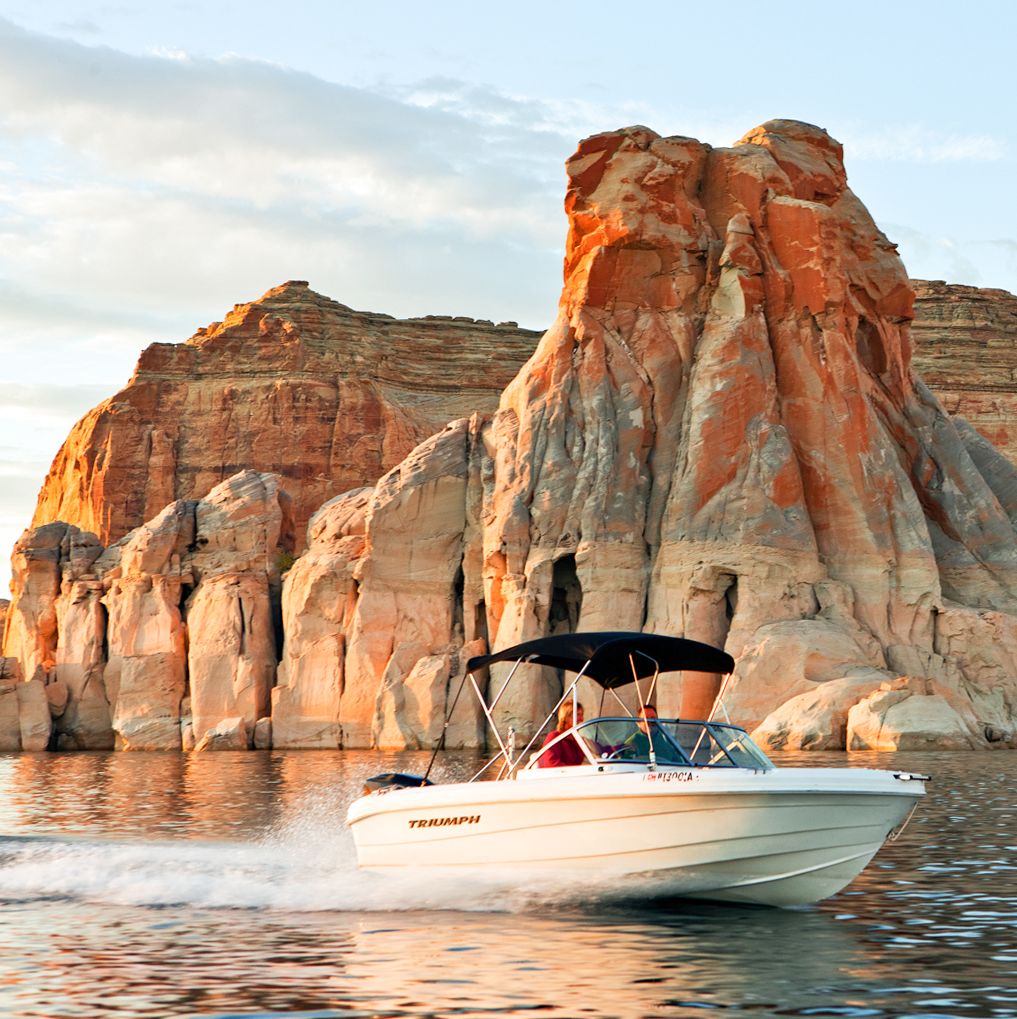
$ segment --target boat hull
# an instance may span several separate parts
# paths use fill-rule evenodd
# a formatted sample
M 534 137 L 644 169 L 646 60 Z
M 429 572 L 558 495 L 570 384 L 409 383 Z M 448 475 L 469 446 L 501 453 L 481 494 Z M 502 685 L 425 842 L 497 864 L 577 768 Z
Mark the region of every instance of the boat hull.
M 856 877 L 924 792 L 921 781 L 863 769 L 777 769 L 765 772 L 682 769 L 605 774 L 585 767 L 531 780 L 395 790 L 362 798 L 351 809 L 349 819 L 361 866 L 373 870 L 414 867 L 428 872 L 489 874 L 503 881 L 568 877 L 610 895 L 693 897 L 777 905 L 812 903 L 836 893 Z

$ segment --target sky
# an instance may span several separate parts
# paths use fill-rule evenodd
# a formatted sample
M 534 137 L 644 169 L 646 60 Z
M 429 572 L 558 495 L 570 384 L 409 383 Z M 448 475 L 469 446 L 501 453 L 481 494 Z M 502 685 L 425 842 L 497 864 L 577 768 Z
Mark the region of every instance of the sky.
M 127 384 L 140 351 L 151 342 L 179 341 L 286 279 L 307 279 L 315 290 L 355 308 L 398 315 L 453 314 L 547 327 L 557 308 L 565 232 L 563 163 L 583 136 L 635 123 L 725 146 L 768 119 L 793 118 L 821 125 L 844 144 L 849 183 L 899 249 L 911 276 L 1017 291 L 1017 60 L 1017 4 L 862 1 L 833 7 L 776 0 L 714 4 L 648 0 L 639 5 L 516 0 L 511 4 L 325 0 L 89 3 L 66 0 L 0 0 L 0 594 L 8 588 L 7 551 L 30 521 L 39 487 L 65 435 L 83 413 Z

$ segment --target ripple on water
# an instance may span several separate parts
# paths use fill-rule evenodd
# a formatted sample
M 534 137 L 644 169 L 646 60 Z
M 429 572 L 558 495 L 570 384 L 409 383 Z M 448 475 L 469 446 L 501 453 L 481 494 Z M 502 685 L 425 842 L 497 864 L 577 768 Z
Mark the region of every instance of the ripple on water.
M 461 882 L 451 886 L 405 876 L 385 879 L 357 872 L 342 820 L 365 775 L 386 770 L 420 770 L 420 757 L 316 753 L 199 755 L 28 755 L 0 760 L 0 908 L 0 1014 L 17 1017 L 108 1016 L 471 1016 L 540 1014 L 551 1016 L 649 1016 L 725 1010 L 752 1015 L 922 1016 L 1016 1016 L 1017 998 L 1010 975 L 1017 967 L 1017 849 L 1012 845 L 1017 754 L 801 756 L 801 763 L 889 766 L 934 773 L 930 793 L 899 842 L 888 845 L 849 890 L 816 908 L 783 910 L 675 902 L 605 907 L 540 888 L 517 891 Z M 476 765 L 472 757 L 450 755 L 441 762 L 446 775 L 463 776 Z

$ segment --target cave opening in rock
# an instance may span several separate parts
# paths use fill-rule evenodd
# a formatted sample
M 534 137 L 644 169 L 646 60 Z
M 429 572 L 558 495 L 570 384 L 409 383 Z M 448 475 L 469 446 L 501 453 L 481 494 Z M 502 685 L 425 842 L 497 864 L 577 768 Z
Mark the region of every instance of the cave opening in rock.
M 101 661 L 104 667 L 109 662 L 110 654 L 109 631 L 110 627 L 109 618 L 109 612 L 105 604 L 100 600 L 98 604 L 98 608 L 101 630 Z M 2 632 L 0 632 L 0 637 L 2 637 Z
M 883 341 L 876 326 L 865 317 L 861 316 L 856 327 L 855 336 L 856 350 L 861 361 L 868 371 L 875 375 L 881 375 L 888 369 L 887 356 Z
M 575 554 L 569 554 L 555 561 L 553 565 L 552 580 L 552 594 L 549 615 L 548 635 L 577 632 L 582 607 L 583 595 L 582 587 L 577 572 Z
M 269 579 L 269 596 L 270 618 L 273 634 L 273 643 L 277 663 L 282 660 L 284 641 L 284 629 L 282 605 L 282 577 Z
M 461 642 L 465 639 L 464 632 L 464 606 L 465 580 L 463 566 L 460 562 L 453 584 L 451 595 L 452 602 L 451 607 L 451 632 L 455 640 Z
M 484 641 L 486 646 L 490 648 L 486 601 L 481 599 L 474 607 L 474 612 L 473 631 L 471 639 Z
M 736 575 L 730 575 L 730 583 L 725 592 L 724 596 L 724 600 L 726 624 L 724 639 L 726 641 L 727 632 L 729 632 L 731 623 L 737 610 L 738 594 L 738 579 Z

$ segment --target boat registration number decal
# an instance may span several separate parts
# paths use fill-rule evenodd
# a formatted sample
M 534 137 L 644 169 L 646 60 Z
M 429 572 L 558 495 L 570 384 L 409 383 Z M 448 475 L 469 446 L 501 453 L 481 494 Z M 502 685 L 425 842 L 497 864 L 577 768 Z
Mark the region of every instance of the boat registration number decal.
M 446 817 L 423 819 L 410 819 L 408 822 L 410 828 L 425 828 L 469 824 L 476 824 L 480 822 L 480 815 L 465 815 L 467 816 Z
M 693 772 L 689 771 L 677 771 L 673 772 L 648 772 L 643 775 L 643 782 L 691 782 L 697 780 L 699 776 Z

